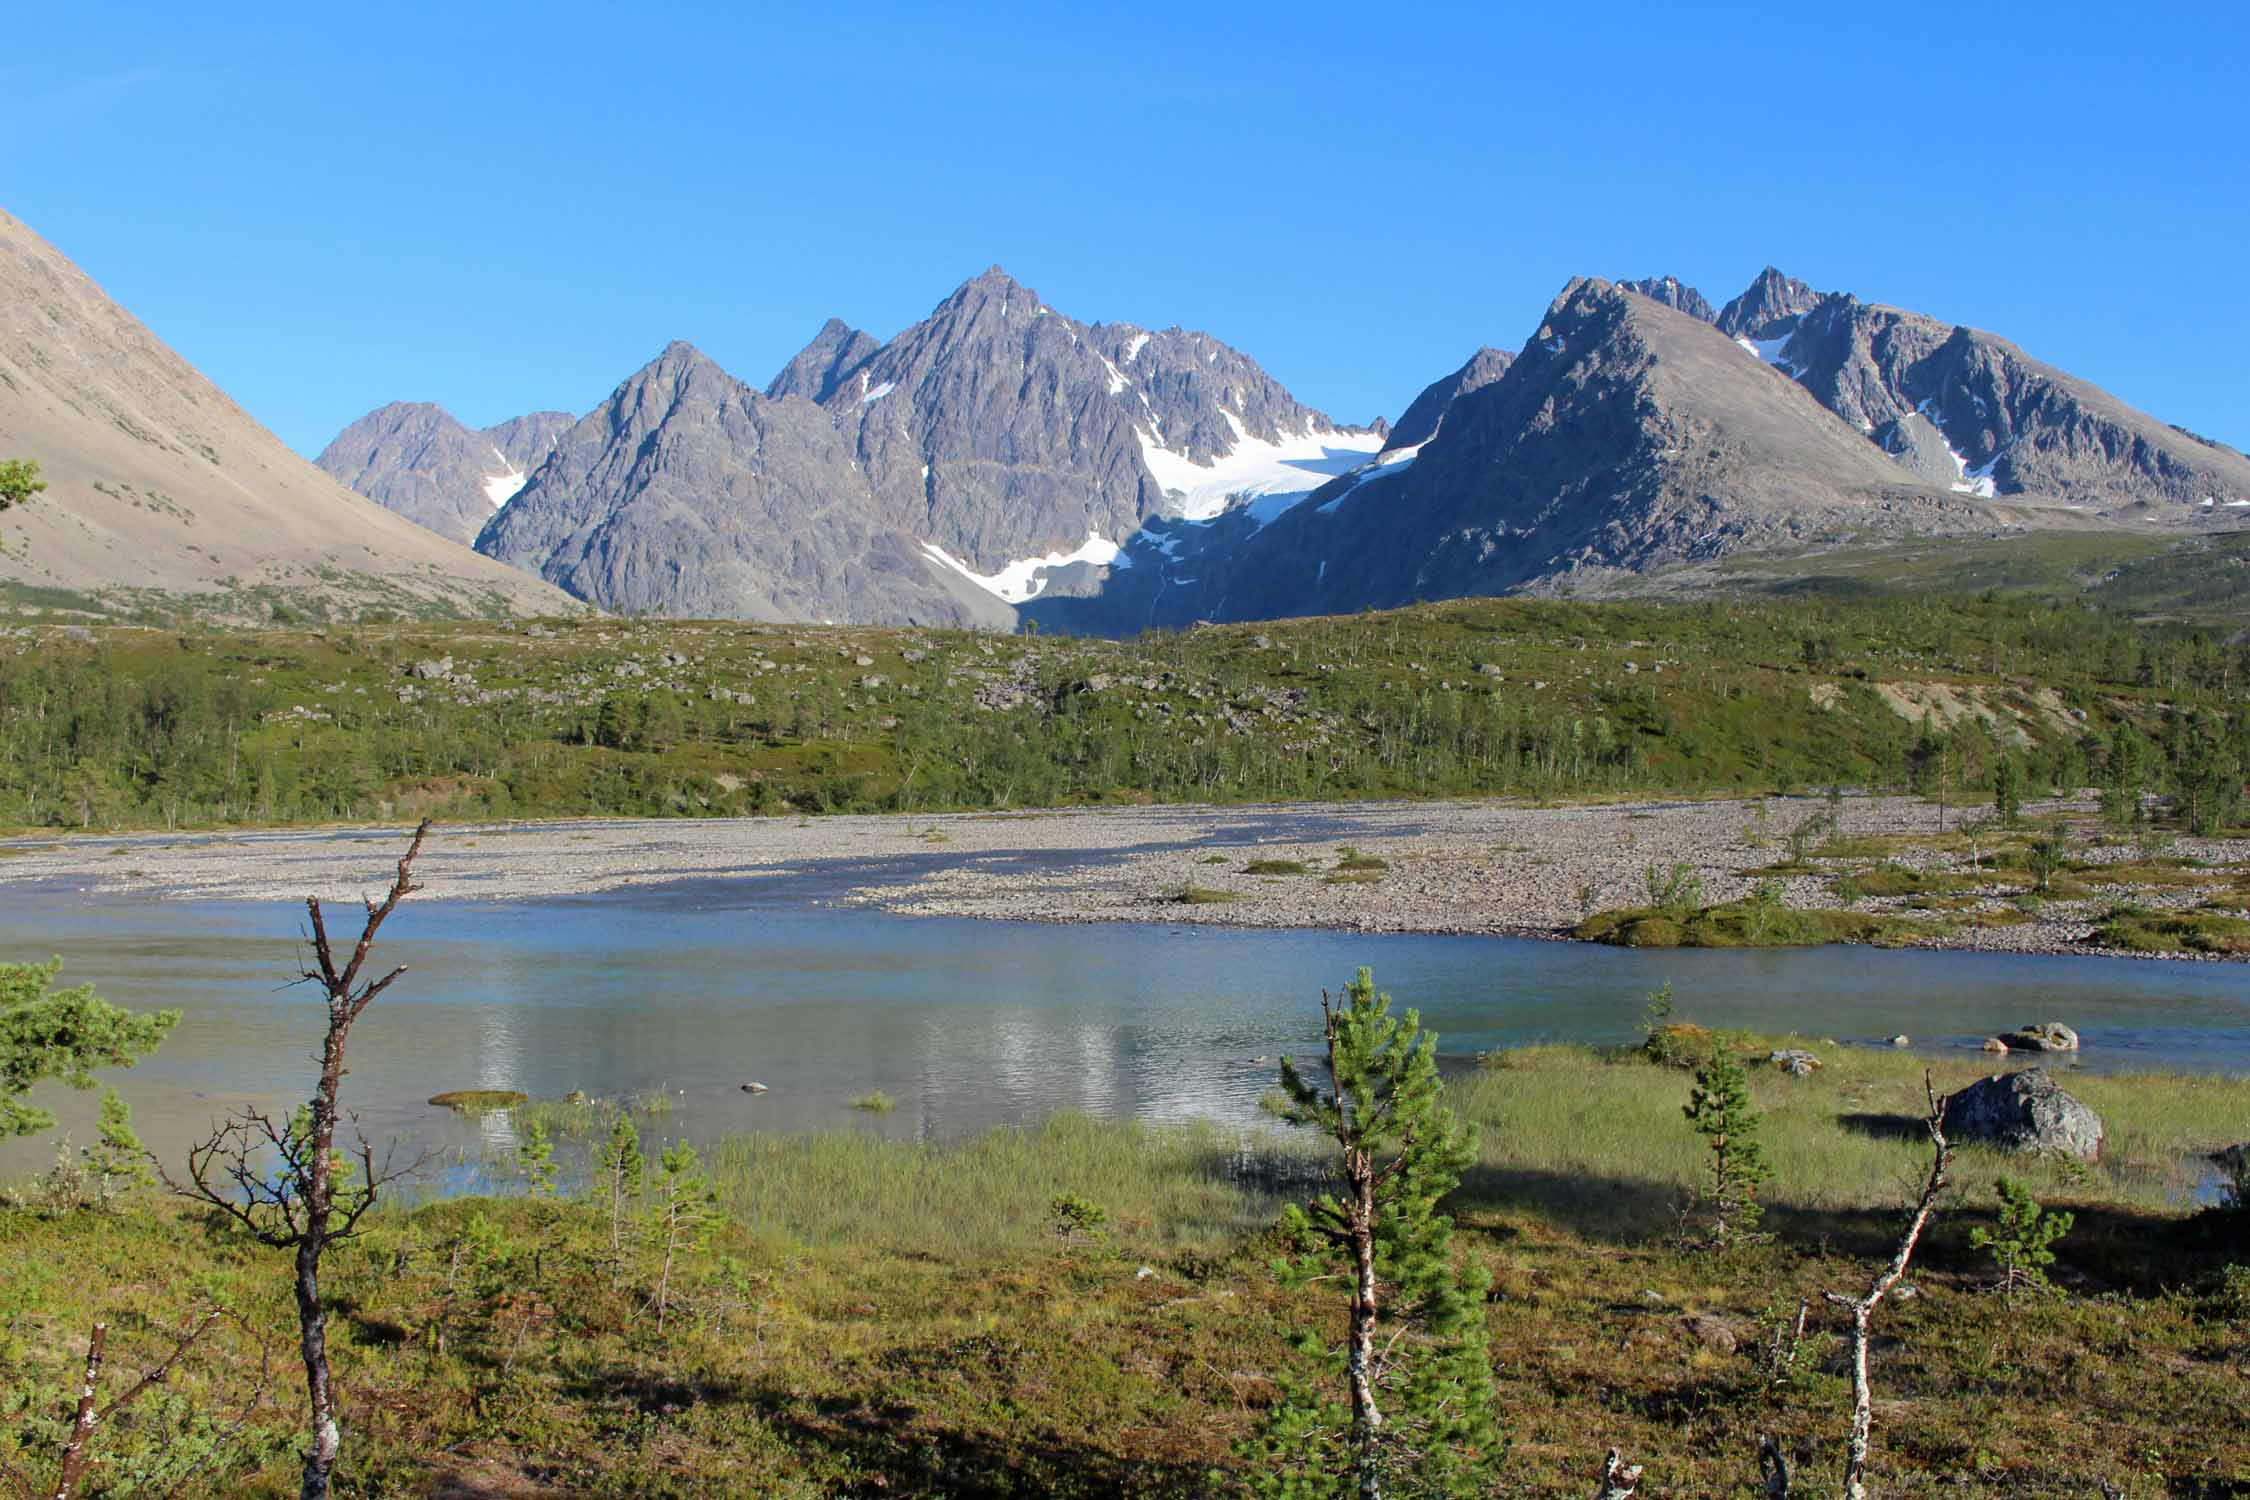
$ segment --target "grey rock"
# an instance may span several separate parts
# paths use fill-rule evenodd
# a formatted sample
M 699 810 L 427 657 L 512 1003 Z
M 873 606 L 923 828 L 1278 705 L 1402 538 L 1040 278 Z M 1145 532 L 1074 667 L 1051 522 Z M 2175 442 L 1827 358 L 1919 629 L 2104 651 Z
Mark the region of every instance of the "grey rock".
M 2052 1052 L 2077 1052 L 2081 1046 L 2079 1036 L 2073 1029 L 2058 1022 L 2049 1022 L 2028 1025 L 2003 1036 L 2002 1040 L 2011 1051 Z
M 1895 1048 L 1903 1048 L 1911 1046 L 1911 1040 L 1908 1035 L 1902 1033 L 1891 1036 L 1888 1043 Z
M 1167 534 L 1174 560 L 1113 572 L 1098 609 L 1072 610 L 1075 601 L 1036 602 L 1026 613 L 1046 627 L 1099 629 L 1338 612 L 1473 595 L 1615 588 L 1649 570 L 1762 546 L 1805 545 L 1878 535 L 1921 536 L 1989 527 L 1984 506 L 1914 480 L 1799 387 L 1752 359 L 1711 325 L 1600 281 L 1572 281 L 1502 377 L 1457 399 L 1438 432 L 1411 463 L 1339 478 L 1262 527 L 1237 516 Z
M 1730 301 L 1714 320 L 1718 330 L 1732 338 L 1744 337 L 1761 340 L 1784 336 L 1793 332 L 1802 316 L 1820 304 L 1823 296 L 1806 283 L 1788 276 L 1768 265 L 1742 294 Z
M 1618 282 L 1623 290 L 1645 296 L 1707 323 L 1717 322 L 1718 311 L 1698 290 L 1682 283 L 1676 277 L 1665 276 Z
M 1737 1352 L 1740 1336 L 1734 1325 L 1725 1319 L 1709 1313 L 1698 1313 L 1681 1318 L 1681 1327 L 1687 1335 L 1701 1345 L 1718 1353 L 1731 1354 Z
M 879 341 L 833 317 L 769 384 L 765 393 L 771 400 L 795 394 L 817 403 L 825 402 L 836 389 L 882 348 Z
M 1743 297 L 1742 331 L 1754 339 L 1786 335 L 1776 366 L 1918 477 L 1985 498 L 2018 496 L 2180 524 L 2219 523 L 2230 501 L 2250 500 L 2250 458 L 2138 412 L 2096 387 L 2040 362 L 1997 335 L 1832 293 L 1807 306 L 1793 291 L 1770 295 L 1764 279 Z
M 2105 1129 L 2099 1115 L 2064 1090 L 2044 1068 L 2028 1068 L 2018 1072 L 1998 1074 L 1969 1085 L 1946 1098 L 1942 1106 L 1942 1122 L 1949 1139 L 1959 1143 L 1976 1142 L 2019 1154 L 2051 1154 L 2092 1161 L 2099 1155 Z
M 1768 1062 L 1795 1077 L 1808 1077 L 1822 1065 L 1820 1059 L 1810 1052 L 1802 1049 L 1781 1049 L 1770 1052 Z
M 454 665 L 453 659 L 449 655 L 438 659 L 431 659 L 418 662 L 412 668 L 413 676 L 425 680 L 443 680 L 452 677 Z
M 1981 1050 L 1987 1053 L 1999 1053 L 2004 1054 L 2010 1050 L 2006 1041 L 1998 1037 L 1988 1037 L 1982 1044 Z
M 319 467 L 378 504 L 464 545 L 470 545 L 501 503 L 511 496 L 573 421 L 568 413 L 542 412 L 516 418 L 480 433 L 468 428 L 434 404 L 400 402 L 381 407 L 345 428 L 315 459 Z
M 885 527 L 836 427 L 819 407 L 796 395 L 768 401 L 684 343 L 674 343 L 565 435 L 522 492 L 489 522 L 477 547 L 607 609 L 677 616 L 771 620 L 832 620 L 1008 628 L 1015 618 L 1008 605 L 925 556 L 913 536 Z
M 1461 368 L 1424 388 L 1389 431 L 1384 447 L 1385 452 L 1422 445 L 1437 434 L 1446 415 L 1458 400 L 1502 377 L 1515 357 L 1505 351 L 1483 346 Z

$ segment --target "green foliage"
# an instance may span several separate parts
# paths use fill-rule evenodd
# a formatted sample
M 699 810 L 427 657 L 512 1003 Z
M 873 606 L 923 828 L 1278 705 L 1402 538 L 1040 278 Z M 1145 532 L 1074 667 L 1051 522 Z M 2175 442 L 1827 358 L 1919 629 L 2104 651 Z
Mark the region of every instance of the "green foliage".
M 113 1089 L 105 1088 L 99 1105 L 96 1144 L 84 1149 L 86 1167 L 98 1204 L 107 1205 L 120 1196 L 154 1185 L 143 1145 L 131 1125 L 129 1104 Z
M 1722 1248 L 1754 1236 L 1762 1213 L 1757 1189 L 1773 1175 L 1759 1134 L 1762 1121 L 1751 1094 L 1747 1072 L 1732 1047 L 1718 1046 L 1698 1072 L 1684 1113 L 1696 1133 L 1704 1137 L 1710 1152 L 1708 1185 L 1700 1191 L 1697 1207 L 1708 1222 L 1708 1244 Z
M 2043 1211 L 2026 1184 L 2002 1175 L 1995 1184 L 2000 1206 L 1995 1227 L 1974 1226 L 1970 1234 L 1971 1247 L 1987 1251 L 2001 1274 L 2002 1295 L 2012 1303 L 2019 1287 L 2049 1292 L 2053 1289 L 2046 1270 L 2057 1259 L 2051 1247 L 2071 1231 L 2076 1219 L 2070 1211 Z
M 1461 1496 L 1489 1494 L 1502 1447 L 1495 1415 L 1483 1309 L 1490 1276 L 1480 1260 L 1454 1253 L 1451 1221 L 1438 1206 L 1477 1158 L 1477 1143 L 1447 1107 L 1435 1060 L 1435 1036 L 1422 1030 L 1416 1011 L 1398 1017 L 1362 967 L 1336 1006 L 1323 999 L 1329 1088 L 1308 1081 L 1286 1055 L 1280 1065 L 1286 1119 L 1336 1141 L 1344 1189 L 1286 1208 L 1281 1229 L 1289 1250 L 1274 1266 L 1282 1286 L 1297 1290 L 1340 1279 L 1350 1287 L 1350 1336 L 1337 1348 L 1307 1329 L 1292 1340 L 1301 1356 L 1325 1375 L 1318 1383 L 1284 1379 L 1281 1398 L 1239 1453 L 1251 1468 L 1253 1492 L 1270 1497 L 1344 1496 L 1381 1490 L 1395 1496 Z
M 1103 1237 L 1109 1216 L 1106 1210 L 1099 1205 L 1077 1194 L 1063 1193 L 1052 1198 L 1049 1205 L 1052 1231 L 1057 1238 L 1070 1243 L 1097 1241 Z
M 0 461 L 0 512 L 25 503 L 48 487 L 40 475 L 40 465 L 34 460 L 17 459 Z
M 2034 892 L 2041 895 L 2049 893 L 2055 875 L 2063 871 L 2069 862 L 2070 850 L 2068 828 L 2058 821 L 2045 833 L 2030 840 L 2026 848 L 2025 867 L 2032 878 Z
M 1994 813 L 2003 828 L 2014 828 L 2020 820 L 2022 793 L 2022 773 L 2014 755 L 2002 755 L 1993 766 Z
M 554 1146 L 544 1121 L 532 1117 L 518 1126 L 515 1154 L 517 1166 L 524 1176 L 530 1193 L 536 1197 L 554 1195 L 559 1170 L 554 1159 Z
M 2143 769 L 2200 785 L 2206 760 L 2242 757 L 2229 685 L 2243 680 L 2242 651 L 2204 634 L 2028 601 L 1902 597 L 1882 602 L 1753 598 L 1720 605 L 1471 600 L 1351 617 L 1152 634 L 1124 642 L 892 629 L 601 620 L 541 625 L 538 636 L 484 626 L 403 624 L 231 633 L 99 629 L 90 644 L 56 638 L 0 659 L 0 818 L 31 827 L 173 827 L 392 819 L 409 810 L 455 819 L 582 815 L 717 816 L 779 811 L 928 810 L 1116 802 L 1739 791 L 1794 786 L 1896 786 L 1909 778 L 1913 728 L 1842 664 L 1818 704 L 1809 696 L 1800 643 L 1809 636 L 1846 643 L 1840 661 L 1881 658 L 1887 682 L 1942 682 L 2012 715 L 2028 741 L 2008 748 L 2029 782 L 2082 782 L 2123 725 L 2142 735 L 2201 708 L 2210 758 L 2183 739 Z M 1988 771 L 1995 748 L 1983 730 L 1955 730 L 1957 770 L 1972 781 Z M 2086 714 L 2082 728 L 2011 707 L 2047 690 Z M 452 677 L 417 677 L 417 662 L 450 656 Z M 1511 664 L 1504 679 L 1476 671 L 1498 656 Z
M 879 1115 L 890 1114 L 896 1107 L 896 1100 L 881 1089 L 875 1089 L 854 1097 L 849 1102 L 852 1109 Z
M 37 1083 L 53 1079 L 79 1091 L 92 1088 L 97 1067 L 128 1067 L 157 1048 L 180 1018 L 177 1009 L 136 1014 L 96 997 L 90 985 L 52 991 L 51 984 L 61 966 L 58 958 L 44 965 L 0 965 L 0 1138 L 38 1133 L 54 1125 L 52 1113 L 23 1104 L 20 1096 Z
M 1667 868 L 1651 862 L 1644 871 L 1644 881 L 1650 907 L 1674 916 L 1683 916 L 1703 907 L 1703 884 L 1693 865 L 1685 861 L 1676 861 Z

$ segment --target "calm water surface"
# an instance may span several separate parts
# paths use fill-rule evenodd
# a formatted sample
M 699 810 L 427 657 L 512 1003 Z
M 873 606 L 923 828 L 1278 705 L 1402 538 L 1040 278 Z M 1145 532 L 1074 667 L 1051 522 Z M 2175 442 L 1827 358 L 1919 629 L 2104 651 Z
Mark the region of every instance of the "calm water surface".
M 1539 1040 L 1617 1041 L 1636 1034 L 1647 992 L 1669 979 L 1684 1015 L 1703 1022 L 1871 1042 L 1904 1031 L 1929 1050 L 1968 1049 L 1994 1030 L 2053 1016 L 2081 1030 L 2086 1068 L 2171 1068 L 2250 1075 L 2250 966 L 1832 949 L 1653 953 L 1514 939 L 1236 931 L 1119 924 L 1064 926 L 911 918 L 813 904 L 834 887 L 815 878 L 791 889 L 705 883 L 531 904 L 412 901 L 391 921 L 378 957 L 412 970 L 372 1005 L 354 1036 L 347 1093 L 368 1135 L 468 1146 L 508 1130 L 506 1119 L 464 1123 L 424 1102 L 441 1089 L 509 1087 L 539 1097 L 668 1093 L 671 1131 L 699 1139 L 751 1129 L 803 1129 L 848 1123 L 898 1136 L 951 1136 L 1068 1108 L 1147 1118 L 1251 1119 L 1281 1051 L 1306 1051 L 1317 1030 L 1317 994 L 1369 963 L 1380 986 L 1422 1011 L 1450 1055 Z M 135 901 L 19 889 L 0 912 L 0 960 L 64 957 L 64 977 L 133 1007 L 180 1006 L 185 1018 L 157 1057 L 116 1079 L 133 1103 L 143 1136 L 168 1155 L 219 1111 L 244 1102 L 284 1107 L 306 1094 L 320 1022 L 315 993 L 286 983 L 303 961 L 298 905 Z M 92 1098 L 46 1089 L 38 1096 L 85 1137 Z M 0 1153 L 0 1172 L 39 1165 L 55 1148 L 50 1136 Z M 885 1118 L 851 1111 L 849 1098 L 879 1087 L 899 1105 Z

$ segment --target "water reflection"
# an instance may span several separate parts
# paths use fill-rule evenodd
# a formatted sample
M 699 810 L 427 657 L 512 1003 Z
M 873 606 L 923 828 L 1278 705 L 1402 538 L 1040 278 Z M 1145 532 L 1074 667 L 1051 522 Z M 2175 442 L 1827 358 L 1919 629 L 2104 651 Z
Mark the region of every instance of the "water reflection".
M 1853 950 L 1651 953 L 1493 939 L 916 920 L 738 896 L 710 883 L 539 905 L 411 904 L 386 928 L 382 961 L 411 965 L 356 1028 L 347 1100 L 370 1139 L 404 1138 L 479 1155 L 513 1150 L 516 1121 L 506 1113 L 459 1119 L 424 1102 L 440 1090 L 517 1089 L 538 1098 L 667 1096 L 664 1132 L 704 1141 L 737 1131 L 852 1127 L 899 1138 L 947 1138 L 1064 1109 L 1253 1124 L 1279 1055 L 1317 1045 L 1317 996 L 1366 962 L 1402 1005 L 1418 1006 L 1450 1055 L 1551 1038 L 1613 1042 L 1634 1034 L 1647 992 L 1670 979 L 1685 1014 L 1707 1023 L 1871 1041 L 1903 1030 L 1925 1047 L 1971 1049 L 1986 1033 L 2053 1016 L 2085 1036 L 2085 1064 L 2250 1073 L 2250 966 Z M 0 910 L 0 960 L 64 955 L 66 983 L 89 981 L 121 1004 L 182 1006 L 186 1017 L 156 1059 L 120 1078 L 145 1139 L 169 1154 L 230 1107 L 293 1108 L 310 1084 L 321 1013 L 315 993 L 285 984 L 301 967 L 296 907 L 188 902 L 144 904 L 29 895 Z M 55 1149 L 49 1137 L 0 1149 L 0 1171 L 36 1169 Z M 93 1098 L 44 1092 L 81 1141 L 90 1136 Z M 848 1101 L 877 1088 L 898 1102 L 890 1115 L 857 1113 Z

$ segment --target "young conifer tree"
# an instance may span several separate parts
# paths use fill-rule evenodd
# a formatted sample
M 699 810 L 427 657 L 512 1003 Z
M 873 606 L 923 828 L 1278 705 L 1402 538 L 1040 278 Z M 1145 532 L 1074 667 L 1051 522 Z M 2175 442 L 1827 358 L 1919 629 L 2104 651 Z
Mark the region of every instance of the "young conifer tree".
M 1691 1097 L 1684 1111 L 1696 1132 L 1706 1138 L 1712 1153 L 1710 1186 L 1704 1201 L 1711 1220 L 1710 1244 L 1719 1248 L 1754 1233 L 1762 1211 L 1756 1197 L 1758 1187 L 1772 1175 L 1758 1132 L 1763 1118 L 1754 1106 L 1747 1073 L 1731 1048 L 1723 1044 L 1714 1049 L 1710 1062 L 1697 1071 Z
M 1351 1288 L 1341 1348 L 1308 1332 L 1298 1336 L 1298 1347 L 1339 1365 L 1344 1401 L 1293 1382 L 1242 1452 L 1256 1493 L 1273 1498 L 1488 1495 L 1501 1448 L 1494 1416 L 1483 1307 L 1489 1275 L 1474 1258 L 1458 1264 L 1451 1247 L 1451 1222 L 1437 1206 L 1476 1158 L 1474 1141 L 1447 1110 L 1434 1058 L 1435 1036 L 1422 1029 L 1416 1012 L 1395 1016 L 1362 967 L 1337 1005 L 1323 994 L 1326 1088 L 1305 1079 L 1287 1057 L 1280 1067 L 1288 1121 L 1319 1129 L 1339 1146 L 1341 1190 L 1287 1209 L 1284 1222 L 1295 1252 L 1276 1263 L 1277 1275 L 1291 1288 L 1340 1279 Z

